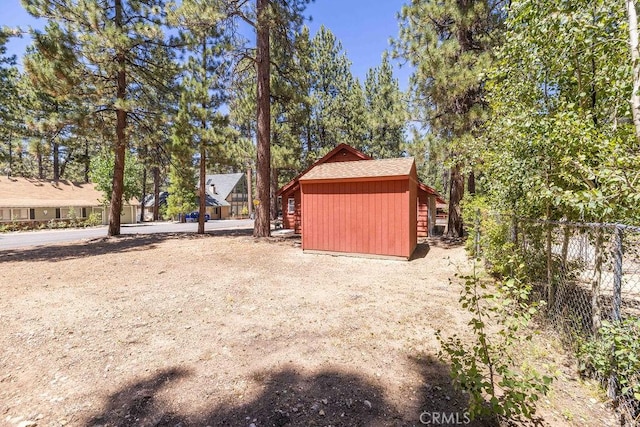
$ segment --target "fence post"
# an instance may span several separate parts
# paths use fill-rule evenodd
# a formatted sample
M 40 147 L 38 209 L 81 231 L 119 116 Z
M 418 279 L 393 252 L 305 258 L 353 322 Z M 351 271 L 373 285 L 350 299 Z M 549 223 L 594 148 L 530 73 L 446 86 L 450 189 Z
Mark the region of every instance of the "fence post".
M 622 299 L 621 295 L 622 281 L 623 245 L 623 229 L 619 226 L 615 228 L 615 235 L 613 259 L 614 259 L 614 272 L 613 295 L 613 304 L 612 319 L 615 321 L 621 321 L 621 309 Z
M 614 273 L 612 311 L 612 320 L 615 322 L 621 322 L 621 302 L 622 272 L 623 250 L 623 229 L 616 225 L 613 251 Z M 612 348 L 612 373 L 609 379 L 608 390 L 608 395 L 611 399 L 615 399 L 618 391 L 617 368 L 617 358 L 615 354 L 616 348 L 615 343 Z
M 555 300 L 554 302 L 555 294 L 553 272 L 552 244 L 552 229 L 553 225 L 547 222 L 546 241 L 546 255 L 547 277 L 547 300 L 548 306 L 552 311 L 555 304 Z

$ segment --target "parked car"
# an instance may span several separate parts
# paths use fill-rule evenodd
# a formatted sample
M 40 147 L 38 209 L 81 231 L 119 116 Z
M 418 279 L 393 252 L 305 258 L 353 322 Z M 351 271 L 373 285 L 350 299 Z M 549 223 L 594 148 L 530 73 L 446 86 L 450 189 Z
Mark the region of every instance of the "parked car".
M 194 211 L 185 215 L 186 222 L 197 222 L 199 218 L 199 213 L 198 211 Z M 211 216 L 207 213 L 205 213 L 205 222 L 209 221 Z

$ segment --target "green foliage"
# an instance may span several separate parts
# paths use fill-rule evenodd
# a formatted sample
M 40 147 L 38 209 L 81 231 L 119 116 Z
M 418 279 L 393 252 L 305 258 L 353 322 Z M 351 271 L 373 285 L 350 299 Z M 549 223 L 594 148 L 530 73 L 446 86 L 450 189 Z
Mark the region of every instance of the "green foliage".
M 595 337 L 584 341 L 578 345 L 577 357 L 580 362 L 579 369 L 583 374 L 596 377 L 602 380 L 607 380 L 615 375 L 617 388 L 615 391 L 617 395 L 621 394 L 626 397 L 630 397 L 636 401 L 640 401 L 640 342 L 638 338 L 640 334 L 640 318 L 631 317 L 621 322 L 615 322 L 603 321 L 601 327 Z
M 405 143 L 405 131 L 407 115 L 398 82 L 393 76 L 393 72 L 388 59 L 388 55 L 385 51 L 380 67 L 370 69 L 365 79 L 365 104 L 368 115 L 368 128 L 367 137 L 364 143 L 363 152 L 375 158 L 387 158 L 398 157 L 402 155 L 402 149 Z
M 78 224 L 78 216 L 76 212 L 74 207 L 70 207 L 67 215 L 69 219 L 69 224 L 72 226 L 77 226 Z
M 491 271 L 499 276 L 508 276 L 513 265 L 513 260 L 515 245 L 510 239 L 510 222 L 505 220 L 506 216 L 499 215 L 491 208 L 490 201 L 486 196 L 476 196 L 465 199 L 462 205 L 462 209 L 464 221 L 468 226 L 469 235 L 465 243 L 467 249 L 471 255 L 478 258 L 481 254 Z M 482 253 L 476 253 L 478 245 Z
M 92 227 L 97 226 L 102 224 L 101 215 L 95 212 L 93 212 L 89 214 L 89 216 L 85 219 L 84 223 L 86 227 Z
M 113 157 L 110 153 L 106 152 L 91 159 L 91 166 L 90 175 L 91 181 L 95 184 L 97 189 L 103 193 L 106 203 L 111 202 L 113 179 L 113 167 L 114 161 Z M 140 176 L 142 172 L 142 167 L 133 153 L 127 153 L 125 160 L 125 168 L 124 183 L 123 200 L 129 200 L 141 194 L 140 189 Z
M 396 55 L 402 57 L 415 67 L 411 80 L 410 102 L 412 119 L 419 121 L 425 131 L 431 134 L 439 144 L 432 146 L 438 149 L 438 156 L 431 156 L 429 162 L 441 162 L 449 168 L 449 221 L 447 232 L 450 237 L 462 237 L 464 233 L 463 222 L 460 216 L 460 204 L 465 192 L 465 177 L 471 174 L 483 162 L 478 147 L 478 138 L 483 132 L 483 124 L 487 120 L 489 112 L 485 98 L 485 85 L 488 73 L 493 63 L 495 49 L 502 39 L 504 15 L 502 8 L 506 2 L 502 0 L 472 0 L 463 2 L 455 0 L 416 0 L 404 5 L 400 14 L 400 34 L 394 45 Z M 428 154 L 437 153 L 433 149 Z
M 11 145 L 14 143 L 13 139 L 19 126 L 20 118 L 20 99 L 17 88 L 18 82 L 18 72 L 15 66 L 16 56 L 6 57 L 6 44 L 11 32 L 5 29 L 0 29 L 0 135 L 3 135 L 2 144 L 0 147 L 0 173 L 11 173 L 10 169 L 15 169 L 14 162 L 15 151 Z M 4 140 L 8 141 L 5 146 Z
M 535 415 L 537 401 L 548 392 L 552 377 L 542 376 L 531 368 L 520 363 L 519 353 L 530 340 L 532 336 L 523 334 L 532 317 L 537 313 L 539 304 L 530 301 L 531 286 L 522 281 L 522 267 L 514 257 L 511 261 L 514 274 L 493 286 L 489 285 L 479 277 L 474 267 L 473 274 L 461 277 L 464 281 L 464 286 L 459 302 L 472 316 L 468 324 L 472 332 L 472 339 L 455 334 L 445 338 L 439 330 L 436 335 L 441 345 L 440 358 L 450 363 L 454 386 L 469 395 L 469 410 L 471 417 L 496 417 L 507 420 L 531 419 Z
M 195 189 L 195 179 L 193 179 L 193 186 L 190 191 L 186 188 L 171 184 L 168 189 L 169 193 L 167 200 L 166 216 L 173 218 L 175 218 L 181 215 L 188 213 L 197 209 Z M 170 174 L 170 179 L 175 176 L 175 172 L 172 167 Z
M 309 48 L 309 99 L 310 105 L 309 116 L 310 124 L 309 133 L 305 140 L 305 149 L 306 165 L 311 163 L 325 154 L 338 144 L 343 142 L 363 149 L 370 126 L 368 120 L 364 94 L 361 84 L 351 73 L 351 63 L 346 54 L 341 43 L 330 30 L 322 26 L 311 40 Z
M 482 157 L 486 184 L 489 188 L 496 208 L 509 210 L 523 217 L 596 221 L 636 221 L 640 220 L 639 199 L 640 157 L 632 126 L 629 105 L 632 77 L 628 51 L 625 9 L 623 3 L 602 0 L 565 2 L 561 4 L 552 0 L 519 0 L 511 2 L 506 25 L 505 41 L 498 53 L 498 58 L 486 86 L 492 117 L 487 126 Z
M 195 170 L 193 160 L 194 159 L 195 147 L 191 139 L 191 134 L 192 128 L 189 124 L 190 118 L 186 106 L 187 101 L 184 93 L 181 99 L 181 106 L 176 119 L 176 123 L 173 129 L 172 140 L 170 175 L 169 177 L 170 183 L 168 190 L 167 205 L 166 215 L 170 217 L 176 217 L 181 214 L 187 213 L 196 209 L 196 187 L 197 183 Z

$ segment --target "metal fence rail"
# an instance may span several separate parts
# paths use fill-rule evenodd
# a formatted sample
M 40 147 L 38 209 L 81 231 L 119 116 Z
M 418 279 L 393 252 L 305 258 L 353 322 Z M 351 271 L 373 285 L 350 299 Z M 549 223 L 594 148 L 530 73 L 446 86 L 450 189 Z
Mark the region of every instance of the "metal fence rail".
M 579 349 L 597 348 L 597 344 L 603 342 L 603 331 L 613 330 L 625 337 L 632 337 L 640 343 L 637 327 L 640 323 L 640 228 L 619 224 L 605 224 L 541 221 L 507 218 L 495 215 L 483 218 L 479 215 L 474 228 L 475 232 L 473 244 L 476 255 L 491 251 L 486 228 L 493 224 L 493 244 L 495 244 L 495 228 L 505 233 L 502 240 L 510 242 L 526 262 L 526 273 L 539 297 L 547 302 L 544 311 L 544 320 L 552 327 L 577 351 L 578 357 L 589 357 Z M 613 353 L 621 350 L 614 345 L 611 349 L 611 358 L 605 364 L 611 372 L 607 376 L 595 375 L 607 387 L 609 396 L 617 402 L 626 425 L 640 425 L 640 401 L 634 391 L 640 389 L 640 373 L 615 365 L 622 355 Z M 632 348 L 640 349 L 640 345 Z

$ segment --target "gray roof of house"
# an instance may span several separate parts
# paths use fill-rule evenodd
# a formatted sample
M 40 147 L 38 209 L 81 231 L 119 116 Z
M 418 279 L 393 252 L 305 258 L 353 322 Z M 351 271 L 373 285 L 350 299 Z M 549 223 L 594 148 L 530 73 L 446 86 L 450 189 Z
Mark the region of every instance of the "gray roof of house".
M 207 205 L 212 206 L 229 206 L 229 204 L 226 200 L 229 195 L 234 188 L 240 181 L 244 177 L 244 173 L 233 173 L 231 174 L 215 174 L 206 176 Z M 215 189 L 215 193 L 212 192 L 212 185 Z
M 144 206 L 149 207 L 150 207 L 154 206 L 155 202 L 155 198 L 153 194 L 148 194 L 145 198 L 143 202 Z M 166 205 L 167 201 L 166 200 L 168 196 L 168 192 L 164 191 L 163 191 L 159 193 L 159 205 L 162 206 L 162 205 Z
M 231 174 L 215 174 L 206 176 L 206 205 L 214 207 L 226 206 L 230 206 L 226 199 L 234 188 L 240 181 L 243 177 L 245 173 L 235 173 Z M 154 198 L 152 194 L 145 197 L 145 206 L 154 206 Z M 160 193 L 160 204 L 165 204 L 169 193 L 165 191 Z M 215 188 L 215 193 L 212 192 L 212 184 Z

